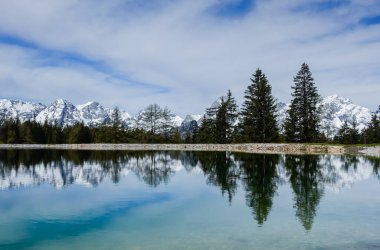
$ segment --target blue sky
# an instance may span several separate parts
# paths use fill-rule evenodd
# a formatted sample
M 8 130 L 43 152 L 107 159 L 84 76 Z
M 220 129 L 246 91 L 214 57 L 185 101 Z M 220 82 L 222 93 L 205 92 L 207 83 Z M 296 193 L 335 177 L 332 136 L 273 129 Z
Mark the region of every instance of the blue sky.
M 0 2 L 0 98 L 13 98 L 51 103 L 58 98 L 65 98 L 78 105 L 94 99 L 107 107 L 118 106 L 133 114 L 151 103 L 167 106 L 181 116 L 191 113 L 200 113 L 216 99 L 230 89 L 240 104 L 252 73 L 259 67 L 266 73 L 273 88 L 273 93 L 278 100 L 286 102 L 290 100 L 292 79 L 303 62 L 307 62 L 310 66 L 320 93 L 324 95 L 337 94 L 351 99 L 356 103 L 374 110 L 380 103 L 380 2 L 376 0 L 197 0 L 190 1 L 182 0 L 112 0 L 108 1 L 72 0 L 41 0 L 31 4 L 26 0 Z

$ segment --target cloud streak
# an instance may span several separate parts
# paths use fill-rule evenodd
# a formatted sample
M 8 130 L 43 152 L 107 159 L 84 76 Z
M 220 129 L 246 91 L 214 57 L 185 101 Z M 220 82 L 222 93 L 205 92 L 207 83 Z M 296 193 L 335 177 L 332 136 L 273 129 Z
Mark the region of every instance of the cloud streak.
M 178 114 L 201 113 L 215 99 L 230 89 L 240 102 L 251 75 L 257 67 L 263 68 L 273 86 L 274 95 L 281 101 L 289 101 L 292 79 L 304 60 L 309 63 L 321 94 L 327 95 L 336 93 L 351 98 L 357 103 L 373 109 L 379 104 L 378 94 L 380 90 L 380 26 L 376 18 L 380 12 L 380 4 L 376 1 L 333 1 L 313 0 L 309 1 L 293 0 L 276 1 L 220 0 L 166 0 L 158 1 L 116 0 L 107 1 L 43 0 L 31 4 L 28 0 L 0 2 L 0 77 L 1 97 L 37 100 L 45 103 L 61 97 L 80 103 L 95 99 L 107 106 L 119 106 L 133 114 L 152 102 L 168 106 Z

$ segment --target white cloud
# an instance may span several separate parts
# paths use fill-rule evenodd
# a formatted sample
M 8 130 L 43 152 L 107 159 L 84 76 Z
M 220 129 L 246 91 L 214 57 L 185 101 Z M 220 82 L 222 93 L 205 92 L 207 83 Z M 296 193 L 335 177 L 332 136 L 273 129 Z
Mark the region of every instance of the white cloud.
M 380 102 L 375 94 L 380 84 L 380 25 L 366 26 L 357 25 L 361 18 L 379 13 L 380 8 L 376 1 L 352 1 L 348 5 L 322 12 L 311 9 L 296 11 L 297 6 L 312 2 L 297 0 L 275 1 L 258 1 L 253 11 L 242 17 L 233 19 L 214 16 L 207 11 L 217 0 L 197 0 L 193 1 L 175 0 L 156 1 L 151 6 L 138 6 L 143 2 L 132 0 L 95 1 L 57 0 L 34 1 L 32 6 L 27 0 L 0 2 L 0 34 L 6 34 L 32 42 L 45 50 L 66 52 L 80 55 L 93 61 L 99 61 L 108 66 L 106 70 L 70 61 L 49 65 L 40 64 L 49 53 L 42 54 L 32 49 L 3 44 L 0 48 L 0 83 L 2 97 L 15 97 L 38 100 L 46 103 L 62 97 L 77 103 L 95 99 L 107 106 L 118 105 L 133 114 L 150 103 L 154 102 L 167 106 L 181 115 L 188 113 L 200 113 L 215 99 L 230 89 L 240 102 L 254 70 L 259 66 L 266 73 L 273 87 L 274 94 L 279 100 L 288 101 L 290 97 L 292 79 L 303 61 L 309 63 L 320 91 L 324 95 L 336 93 L 353 99 L 356 103 L 375 109 Z M 124 76 L 114 78 L 115 74 Z

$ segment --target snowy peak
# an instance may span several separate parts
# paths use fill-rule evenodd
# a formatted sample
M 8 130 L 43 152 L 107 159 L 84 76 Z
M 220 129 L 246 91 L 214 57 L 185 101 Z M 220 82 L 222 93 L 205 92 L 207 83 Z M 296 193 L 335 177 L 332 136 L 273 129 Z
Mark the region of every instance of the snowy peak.
M 88 126 L 94 126 L 106 123 L 110 121 L 110 117 L 106 109 L 104 109 L 102 105 L 101 106 L 98 102 L 92 101 L 81 105 L 77 105 L 76 108 L 78 109 L 80 116 L 81 122 L 82 120 L 84 124 Z
M 188 123 L 192 121 L 196 121 L 198 122 L 203 116 L 204 115 L 194 114 L 196 115 L 192 114 L 194 115 L 187 115 L 183 121 L 183 123 Z
M 76 106 L 67 100 L 63 99 L 58 99 L 48 106 L 46 106 L 40 103 L 33 103 L 16 100 L 0 99 L 0 121 L 6 119 L 18 119 L 22 122 L 32 120 L 42 123 L 46 122 L 59 125 L 60 126 L 70 126 L 82 122 L 86 125 L 91 126 L 96 126 L 107 123 L 111 120 L 113 109 L 104 108 L 101 104 L 95 101 L 91 101 L 81 105 Z M 123 123 L 127 125 L 130 116 L 126 111 L 120 110 L 120 117 Z
M 173 118 L 173 122 L 174 126 L 178 127 L 183 123 L 184 119 L 177 115 Z
M 352 100 L 351 99 L 342 97 L 336 94 L 328 96 L 324 98 L 323 97 L 323 102 L 330 103 L 335 103 L 348 104 L 352 104 Z
M 23 122 L 29 120 L 34 120 L 39 113 L 44 109 L 46 108 L 43 104 L 39 103 L 36 103 L 26 102 L 18 100 L 14 100 L 0 99 L 0 119 L 8 119 L 12 118 L 15 119 L 19 118 L 18 119 Z
M 99 107 L 103 107 L 97 102 L 95 101 L 91 101 L 84 104 L 78 105 L 76 105 L 76 106 L 78 110 L 87 109 L 85 108 L 90 109 L 95 109 Z
M 346 98 L 343 98 L 337 95 L 333 95 L 327 97 L 323 99 L 321 103 L 322 107 L 322 116 L 321 125 L 322 129 L 327 135 L 331 136 L 335 135 L 344 123 L 346 120 L 351 127 L 355 121 L 357 125 L 356 127 L 360 132 L 367 127 L 371 119 L 371 113 L 369 109 L 358 105 L 353 104 L 351 100 Z
M 73 125 L 81 121 L 80 117 L 80 113 L 79 111 L 73 104 L 66 100 L 62 99 L 57 99 L 57 100 L 45 109 L 39 113 L 36 119 L 37 122 L 44 123 L 46 120 L 49 124 L 50 123 L 56 124 L 60 126 Z
M 210 108 L 217 108 L 221 105 L 222 101 L 222 100 L 226 101 L 228 97 L 226 96 L 220 96 L 218 99 L 211 104 Z

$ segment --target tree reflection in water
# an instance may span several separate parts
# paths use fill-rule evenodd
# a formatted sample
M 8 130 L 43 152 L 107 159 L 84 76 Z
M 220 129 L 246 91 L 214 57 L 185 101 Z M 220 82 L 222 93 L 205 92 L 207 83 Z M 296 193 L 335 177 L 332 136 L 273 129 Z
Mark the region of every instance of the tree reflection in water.
M 231 202 L 237 188 L 237 182 L 240 176 L 240 171 L 235 162 L 230 152 L 199 152 L 197 154 L 200 164 L 201 169 L 207 177 L 207 183 L 217 186 L 221 189 L 223 195 L 226 193 L 228 197 L 228 201 Z
M 115 183 L 119 182 L 122 177 L 130 172 L 134 173 L 137 177 L 151 187 L 156 187 L 164 183 L 168 183 L 175 172 L 184 169 L 189 172 L 196 168 L 200 169 L 204 174 L 208 184 L 218 187 L 231 203 L 240 183 L 245 193 L 246 203 L 252 210 L 253 217 L 259 225 L 263 225 L 268 218 L 273 205 L 273 200 L 279 186 L 286 180 L 290 185 L 293 191 L 295 215 L 306 230 L 311 230 L 317 210 L 326 188 L 338 189 L 353 184 L 352 180 L 360 180 L 366 177 L 366 173 L 372 174 L 380 178 L 380 158 L 371 157 L 316 155 L 269 155 L 223 152 L 135 151 L 126 152 L 120 151 L 86 151 L 52 150 L 0 150 L 0 189 L 10 189 L 25 186 L 47 183 L 58 188 L 76 183 L 86 183 L 92 186 L 96 186 L 106 179 L 111 180 Z
M 311 230 L 313 222 L 316 215 L 317 207 L 323 195 L 324 190 L 323 185 L 323 181 L 322 166 L 319 164 L 320 160 L 320 156 L 295 156 L 289 155 L 285 157 L 285 166 L 294 195 L 294 206 L 296 210 L 296 215 L 306 230 Z
M 241 177 L 244 188 L 246 192 L 246 197 L 247 205 L 252 208 L 252 210 L 255 219 L 260 226 L 266 221 L 273 204 L 273 198 L 276 192 L 277 188 L 278 177 L 276 167 L 280 159 L 279 155 L 267 155 L 245 154 L 237 154 L 236 158 L 242 170 L 242 177 Z

